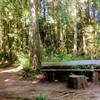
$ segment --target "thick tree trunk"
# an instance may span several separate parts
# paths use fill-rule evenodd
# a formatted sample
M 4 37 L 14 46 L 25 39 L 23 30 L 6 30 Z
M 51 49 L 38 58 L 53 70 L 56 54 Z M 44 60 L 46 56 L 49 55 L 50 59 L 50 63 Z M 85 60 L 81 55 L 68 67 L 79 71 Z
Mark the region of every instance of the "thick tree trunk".
M 29 39 L 30 53 L 30 59 L 32 66 L 33 69 L 37 69 L 37 67 L 38 67 L 40 63 L 40 59 L 39 58 L 40 55 L 39 52 L 40 54 L 39 49 L 40 49 L 39 46 L 39 35 L 37 21 L 36 5 L 36 4 L 35 0 L 30 0 L 30 4 L 31 14 L 30 22 L 31 20 L 30 26 L 29 35 Z

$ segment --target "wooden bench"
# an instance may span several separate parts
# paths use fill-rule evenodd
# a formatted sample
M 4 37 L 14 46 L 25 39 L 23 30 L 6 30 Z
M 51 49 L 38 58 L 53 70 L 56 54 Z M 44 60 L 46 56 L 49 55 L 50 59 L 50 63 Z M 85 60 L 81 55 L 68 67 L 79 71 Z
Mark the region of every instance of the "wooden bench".
M 93 76 L 92 79 L 89 80 L 97 81 L 98 80 L 97 77 L 99 71 L 100 73 L 100 69 L 95 69 L 96 66 L 100 67 L 100 60 L 76 60 L 78 61 L 73 61 L 59 62 L 42 62 L 41 69 L 41 71 L 45 73 L 48 77 L 49 78 L 54 78 L 56 73 L 59 73 L 64 74 L 65 72 L 69 74 L 69 73 L 76 72 L 81 72 L 79 73 L 84 72 L 88 72 L 86 71 L 90 72 L 90 76 Z M 77 68 L 77 66 L 90 66 L 90 68 L 88 69 L 84 69 L 86 68 L 82 69 Z M 69 67 L 71 66 L 75 66 L 75 69 Z M 57 76 L 60 77 L 60 76 L 61 75 Z
M 42 62 L 42 67 L 56 66 L 70 66 L 74 65 L 72 66 L 81 65 L 100 65 L 100 60 L 79 60 L 75 61 L 69 61 L 55 62 Z

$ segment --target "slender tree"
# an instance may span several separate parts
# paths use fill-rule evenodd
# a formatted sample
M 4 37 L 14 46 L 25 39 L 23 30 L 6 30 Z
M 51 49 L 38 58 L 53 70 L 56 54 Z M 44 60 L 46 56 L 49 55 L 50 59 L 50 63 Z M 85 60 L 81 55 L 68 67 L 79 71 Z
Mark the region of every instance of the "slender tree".
M 72 0 L 71 3 L 71 9 L 72 13 L 71 13 L 73 25 L 74 37 L 74 41 L 73 46 L 74 44 L 73 49 L 73 54 L 76 55 L 78 51 L 77 50 L 77 35 L 78 37 L 77 32 L 77 0 Z

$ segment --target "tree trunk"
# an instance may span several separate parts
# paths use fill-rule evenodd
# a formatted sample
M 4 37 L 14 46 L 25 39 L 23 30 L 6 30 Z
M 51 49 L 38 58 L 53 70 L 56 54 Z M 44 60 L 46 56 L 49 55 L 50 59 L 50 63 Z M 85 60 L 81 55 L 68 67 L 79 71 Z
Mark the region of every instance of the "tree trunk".
M 34 0 L 30 0 L 30 5 L 31 15 L 30 22 L 31 20 L 30 24 L 29 37 L 30 54 L 30 61 L 32 65 L 32 68 L 36 70 L 40 64 L 40 59 L 39 56 L 40 56 L 39 52 L 40 54 L 39 49 L 40 49 L 39 44 L 39 35 L 37 22 L 37 18 L 36 5 L 36 1 Z
M 94 27 L 94 21 L 90 19 L 92 18 L 87 18 L 90 17 L 86 15 L 89 15 L 87 13 L 88 5 L 88 1 L 84 0 L 83 0 L 80 5 L 81 5 L 81 21 L 82 27 L 83 41 L 83 51 L 85 54 L 89 54 L 90 55 L 94 53 L 95 49 L 94 44 L 95 46 L 95 33 L 94 30 L 95 32 Z
M 93 9 L 94 7 L 93 11 L 93 15 L 94 25 L 93 23 L 94 27 L 93 25 L 94 29 L 94 40 L 95 38 L 94 43 L 94 51 L 96 54 L 97 42 L 97 35 L 96 22 L 96 0 L 93 0 Z M 91 56 L 91 58 L 95 58 L 93 57 Z
M 60 12 L 61 14 L 59 7 L 60 5 L 61 7 L 61 2 L 62 1 L 59 0 L 55 1 L 56 6 L 55 4 L 55 6 L 56 12 L 55 10 L 56 22 L 55 30 L 56 28 L 56 33 L 57 37 L 56 35 L 57 42 L 56 45 L 57 43 L 58 53 L 59 53 L 63 54 L 64 52 L 64 46 L 65 48 L 64 40 L 64 36 L 63 29 L 61 28 L 63 28 L 61 24 L 61 17 Z
M 72 0 L 72 6 L 71 4 L 72 12 L 72 19 L 73 23 L 74 37 L 74 41 L 73 54 L 76 55 L 77 53 L 77 0 Z
M 0 49 L 2 49 L 3 39 L 3 34 L 1 24 L 0 26 Z

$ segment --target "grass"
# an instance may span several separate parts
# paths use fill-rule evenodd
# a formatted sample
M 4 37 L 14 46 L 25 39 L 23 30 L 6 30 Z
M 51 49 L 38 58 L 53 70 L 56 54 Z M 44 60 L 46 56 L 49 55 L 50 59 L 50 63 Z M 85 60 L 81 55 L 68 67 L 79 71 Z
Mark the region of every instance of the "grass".
M 36 98 L 36 100 L 46 100 L 46 96 L 45 96 L 41 94 L 39 94 Z

